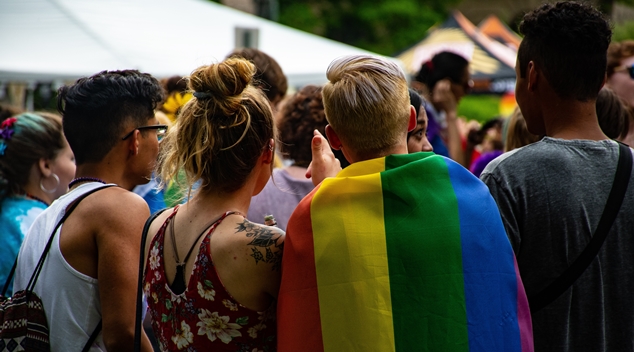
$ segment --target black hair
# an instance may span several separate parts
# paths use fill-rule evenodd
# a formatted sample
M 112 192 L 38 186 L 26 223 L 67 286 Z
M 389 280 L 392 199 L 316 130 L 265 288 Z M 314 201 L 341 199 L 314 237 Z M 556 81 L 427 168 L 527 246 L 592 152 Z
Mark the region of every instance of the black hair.
M 429 61 L 423 63 L 419 71 L 416 75 L 414 79 L 419 82 L 425 84 L 430 92 L 432 91 L 438 81 L 448 78 L 450 80 L 454 83 L 460 84 L 463 78 L 465 66 L 466 68 L 469 63 L 463 56 L 450 52 L 445 51 L 437 54 Z
M 81 78 L 72 85 L 60 88 L 58 95 L 58 110 L 63 116 L 63 127 L 65 136 L 75 156 L 77 164 L 100 162 L 126 132 L 130 132 L 123 130 L 128 121 L 132 121 L 136 125 L 141 126 L 154 116 L 154 110 L 159 102 L 164 99 L 163 91 L 158 81 L 151 75 L 134 70 L 124 70 L 120 71 L 103 71 L 90 77 Z
M 596 99 L 605 77 L 607 60 L 606 53 L 611 39 L 612 31 L 610 25 L 601 12 L 587 4 L 566 1 L 553 4 L 545 4 L 530 12 L 525 15 L 519 29 L 524 36 L 518 52 L 518 63 L 521 77 L 525 77 L 529 61 L 533 61 L 543 72 L 550 85 L 559 97 L 566 99 L 575 99 L 581 101 Z
M 412 105 L 416 110 L 416 119 L 418 120 L 419 113 L 420 109 L 423 104 L 423 100 L 419 94 L 414 90 L 411 88 L 408 89 L 410 100 L 410 105 Z M 409 140 L 409 138 L 414 130 L 407 132 L 407 137 Z

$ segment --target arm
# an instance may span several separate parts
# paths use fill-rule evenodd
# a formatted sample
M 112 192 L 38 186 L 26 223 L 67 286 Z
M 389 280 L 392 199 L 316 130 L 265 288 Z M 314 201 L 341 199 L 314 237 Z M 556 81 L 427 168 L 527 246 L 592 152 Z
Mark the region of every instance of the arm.
M 101 211 L 101 223 L 95 239 L 98 252 L 98 275 L 103 325 L 103 340 L 108 350 L 115 351 L 132 351 L 134 335 L 136 298 L 140 244 L 140 238 L 145 221 L 149 215 L 149 210 L 144 200 L 133 193 L 114 188 L 103 200 Z M 152 347 L 146 334 L 142 330 L 142 351 L 152 351 Z M 120 204 L 126 204 L 125 208 Z
M 435 86 L 433 92 L 432 99 L 434 103 L 440 105 L 442 110 L 446 112 L 447 130 L 447 145 L 450 157 L 455 161 L 466 167 L 469 165 L 464 165 L 466 161 L 462 147 L 460 131 L 458 127 L 457 106 L 457 102 L 451 90 L 451 83 L 447 78 L 438 82 Z

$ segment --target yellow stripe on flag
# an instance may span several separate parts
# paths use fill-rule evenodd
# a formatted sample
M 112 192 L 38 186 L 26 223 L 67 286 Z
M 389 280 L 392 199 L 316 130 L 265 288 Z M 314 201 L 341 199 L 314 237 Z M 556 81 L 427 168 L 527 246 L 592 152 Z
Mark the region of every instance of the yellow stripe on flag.
M 344 176 L 353 176 L 353 169 L 364 166 L 353 164 L 336 178 L 325 180 L 311 202 L 311 215 L 322 332 L 325 352 L 336 351 L 395 351 L 394 334 L 385 231 L 383 201 L 381 179 L 379 174 L 355 177 L 355 182 L 348 182 Z M 377 163 L 370 162 L 366 167 L 375 168 Z M 364 200 L 364 207 L 359 207 L 360 199 Z

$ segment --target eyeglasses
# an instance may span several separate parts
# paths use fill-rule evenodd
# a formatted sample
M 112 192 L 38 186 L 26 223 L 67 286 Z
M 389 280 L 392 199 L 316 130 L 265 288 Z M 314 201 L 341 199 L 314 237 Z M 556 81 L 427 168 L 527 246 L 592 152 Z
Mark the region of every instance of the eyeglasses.
M 630 78 L 634 79 L 634 63 L 633 65 L 627 66 L 620 66 L 615 68 L 614 71 L 616 72 L 623 71 L 627 71 L 629 74 Z
M 137 130 L 141 131 L 144 130 L 150 130 L 155 129 L 157 132 L 157 137 L 159 141 L 164 137 L 167 131 L 168 126 L 166 125 L 151 125 L 147 126 L 143 126 L 136 128 L 125 135 L 122 139 L 122 140 L 126 140 L 128 138 Z

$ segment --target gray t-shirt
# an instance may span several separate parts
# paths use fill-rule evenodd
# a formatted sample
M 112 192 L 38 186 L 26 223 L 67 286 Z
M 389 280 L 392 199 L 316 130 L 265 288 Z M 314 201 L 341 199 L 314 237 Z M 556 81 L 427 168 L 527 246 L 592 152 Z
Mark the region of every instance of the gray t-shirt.
M 614 179 L 619 151 L 615 141 L 562 140 L 546 137 L 541 141 L 502 155 L 490 163 L 480 177 L 488 186 L 500 209 L 501 215 L 516 256 L 520 273 L 528 296 L 538 293 L 568 268 L 587 245 L 598 224 Z M 598 256 L 571 288 L 552 303 L 532 316 L 536 351 L 634 351 L 634 176 L 633 172 L 624 202 Z

